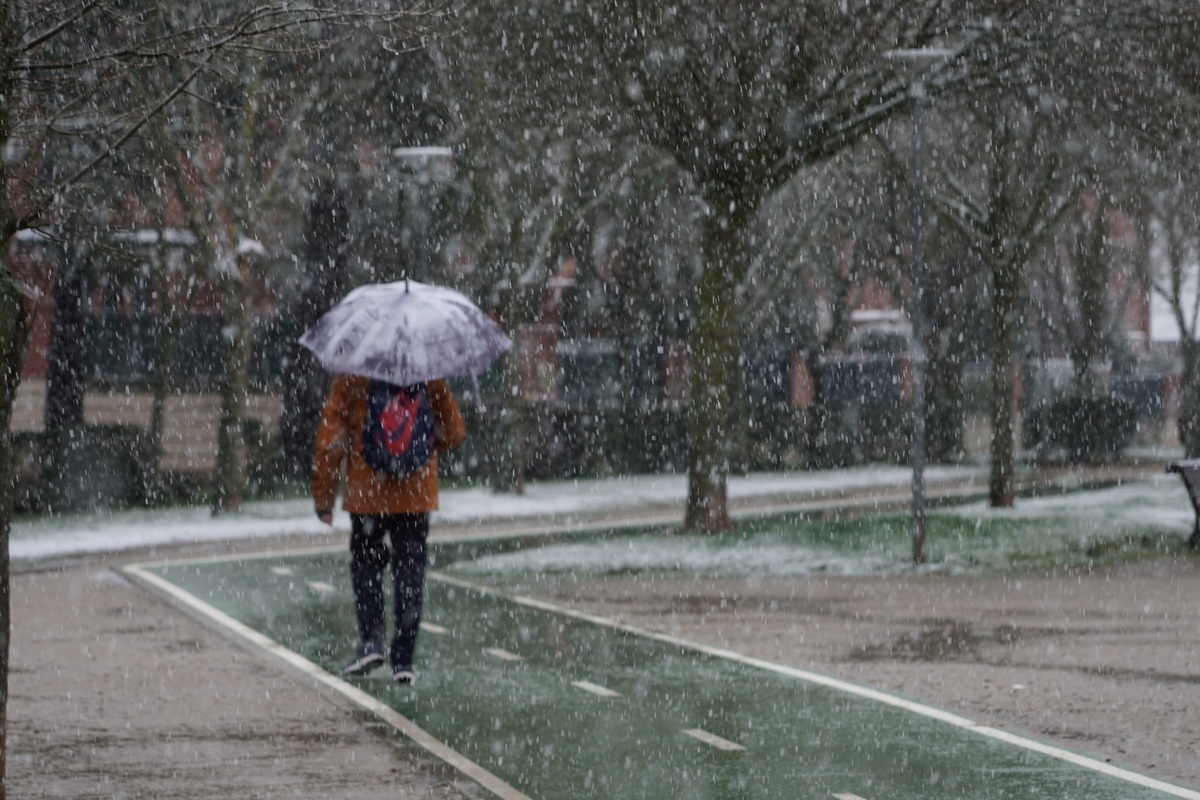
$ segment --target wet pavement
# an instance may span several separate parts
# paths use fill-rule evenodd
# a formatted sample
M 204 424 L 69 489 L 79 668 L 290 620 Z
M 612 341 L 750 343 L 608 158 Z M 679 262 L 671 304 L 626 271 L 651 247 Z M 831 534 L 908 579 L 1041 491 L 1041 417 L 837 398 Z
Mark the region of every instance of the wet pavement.
M 384 670 L 349 682 L 513 790 L 513 798 L 596 797 L 810 798 L 1047 797 L 1131 798 L 1199 795 L 973 723 L 899 697 L 712 649 L 700 648 L 532 602 L 521 602 L 435 573 L 430 579 L 415 688 L 396 686 Z M 153 567 L 151 572 L 328 672 L 336 672 L 352 649 L 354 625 L 344 552 L 252 558 L 241 557 Z M 433 556 L 442 564 L 462 551 L 445 544 Z

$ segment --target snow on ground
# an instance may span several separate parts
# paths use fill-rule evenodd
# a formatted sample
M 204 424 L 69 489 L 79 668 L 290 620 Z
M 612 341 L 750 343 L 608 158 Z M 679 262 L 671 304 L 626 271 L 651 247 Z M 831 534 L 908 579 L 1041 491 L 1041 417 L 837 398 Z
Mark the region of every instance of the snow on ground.
M 89 553 L 113 552 L 156 545 L 211 542 L 295 534 L 320 536 L 329 530 L 315 518 L 310 500 L 249 502 L 241 515 L 214 518 L 206 507 L 119 510 L 24 519 L 14 522 L 9 551 L 13 559 L 33 559 Z M 649 475 L 527 484 L 524 496 L 494 494 L 487 488 L 443 489 L 432 524 L 482 524 L 489 520 L 511 521 L 551 515 L 565 516 L 668 507 L 683 507 L 687 490 L 685 475 Z M 730 478 L 729 497 L 735 499 L 794 493 L 823 493 L 850 488 L 906 486 L 912 478 L 909 470 L 895 467 L 868 467 L 824 472 L 764 473 Z M 926 472 L 930 479 L 970 475 L 970 470 L 937 468 Z M 348 531 L 349 515 L 338 511 L 334 527 Z
M 1181 480 L 1175 475 L 1164 474 L 1150 479 L 1099 490 L 1048 496 L 1022 500 L 1012 509 L 994 509 L 982 501 L 949 508 L 941 512 L 973 519 L 1005 518 L 1010 519 L 1068 518 L 1081 527 L 1102 525 L 1139 526 L 1162 528 L 1168 530 L 1191 531 L 1194 515 Z
M 466 523 L 487 519 L 509 519 L 552 514 L 562 515 L 635 510 L 667 505 L 682 507 L 687 495 L 687 478 L 682 475 L 644 475 L 528 484 L 524 496 L 496 495 L 486 488 L 442 492 L 441 510 L 434 515 L 434 522 Z M 757 473 L 742 477 L 730 476 L 728 491 L 731 500 L 794 494 L 819 494 L 851 489 L 904 487 L 911 484 L 911 470 L 897 467 L 876 466 L 853 469 L 813 472 Z M 925 471 L 928 480 L 967 478 L 979 470 L 941 467 Z
M 316 519 L 309 500 L 250 502 L 242 514 L 213 518 L 206 507 L 123 510 L 22 519 L 14 523 L 10 543 L 11 558 L 21 560 L 112 552 L 157 545 L 212 542 L 286 535 L 323 535 L 329 530 Z M 524 496 L 496 495 L 486 488 L 442 489 L 440 510 L 434 514 L 433 525 L 466 525 L 551 516 L 584 516 L 616 511 L 682 509 L 687 491 L 686 476 L 657 475 L 528 484 Z M 1178 481 L 1163 480 L 1103 491 L 1024 501 L 1011 514 L 1066 514 L 1095 519 L 1118 514 L 1144 521 L 1156 518 L 1169 528 L 1190 529 L 1192 513 Z M 867 467 L 819 472 L 762 473 L 730 478 L 729 495 L 732 500 L 783 495 L 832 493 L 855 488 L 897 488 L 910 485 L 911 471 L 897 467 Z M 926 471 L 928 481 L 964 479 L 979 472 L 973 468 L 937 468 Z M 836 571 L 833 553 L 813 553 L 814 568 Z M 954 512 L 982 517 L 994 512 L 982 504 L 971 504 Z M 349 515 L 338 511 L 334 527 L 348 531 Z M 706 550 L 692 545 L 691 557 L 703 560 Z M 780 555 L 768 553 L 748 558 L 772 560 Z M 730 554 L 713 551 L 708 559 L 729 558 Z M 625 557 L 615 552 L 603 557 L 617 559 Z
M 684 572 L 712 576 L 856 575 L 893 573 L 912 570 L 908 531 L 881 527 L 878 538 L 836 546 L 805 541 L 769 528 L 749 535 L 719 537 L 678 535 L 656 536 L 639 535 L 552 544 L 542 547 L 484 555 L 471 561 L 454 563 L 450 568 L 457 573 L 503 575 L 519 580 L 551 575 Z M 925 544 L 931 561 L 919 569 L 964 574 L 1004 567 L 1014 557 L 1032 557 L 1039 553 L 1076 551 L 1101 541 L 1117 541 L 1126 534 L 1152 532 L 1185 536 L 1190 532 L 1193 514 L 1180 482 L 1172 475 L 1108 489 L 1021 500 L 1014 509 L 992 509 L 982 502 L 930 509 L 930 516 L 945 515 L 972 521 L 992 520 L 1035 521 L 1033 525 L 999 529 L 977 538 L 932 538 Z
M 881 574 L 908 570 L 912 567 L 904 556 L 881 549 L 865 552 L 844 553 L 830 547 L 806 546 L 759 536 L 748 542 L 729 543 L 700 536 L 675 535 L 667 537 L 619 538 L 570 544 L 558 544 L 510 553 L 486 555 L 472 561 L 454 563 L 450 570 L 462 574 L 513 574 L 544 575 L 577 573 L 595 575 L 601 574 L 686 572 L 711 576 L 761 576 L 804 575 L 818 573 L 841 575 Z

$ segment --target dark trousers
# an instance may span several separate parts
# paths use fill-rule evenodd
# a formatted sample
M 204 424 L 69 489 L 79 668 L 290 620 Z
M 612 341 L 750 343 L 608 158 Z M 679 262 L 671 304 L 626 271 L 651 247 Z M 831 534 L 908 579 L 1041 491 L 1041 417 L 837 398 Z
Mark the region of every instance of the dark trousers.
M 408 667 L 412 665 L 420 618 L 427 556 L 426 542 L 429 525 L 429 514 L 351 515 L 350 567 L 359 633 L 362 642 L 374 642 L 382 646 L 386 633 L 383 580 L 385 566 L 390 562 L 394 593 L 394 613 L 396 625 L 390 648 L 390 661 L 393 667 Z M 390 549 L 384 539 L 390 539 Z

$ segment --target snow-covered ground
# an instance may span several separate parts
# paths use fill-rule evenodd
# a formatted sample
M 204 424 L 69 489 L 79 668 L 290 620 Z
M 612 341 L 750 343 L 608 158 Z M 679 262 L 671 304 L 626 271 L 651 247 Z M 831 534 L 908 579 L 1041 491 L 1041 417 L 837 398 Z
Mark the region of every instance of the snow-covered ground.
M 329 530 L 315 518 L 310 500 L 250 502 L 241 515 L 213 518 L 206 507 L 107 511 L 18 520 L 13 527 L 9 554 L 16 560 L 118 551 L 164 544 L 199 543 L 282 535 L 325 534 Z M 433 515 L 433 525 L 483 523 L 490 520 L 510 521 L 553 515 L 574 515 L 668 507 L 681 507 L 686 497 L 686 478 L 681 475 L 652 475 L 528 484 L 524 496 L 494 494 L 488 488 L 441 489 L 440 510 Z M 766 473 L 730 478 L 729 492 L 731 499 L 801 492 L 832 492 L 848 488 L 906 486 L 912 473 L 902 468 L 869 467 L 859 469 L 822 472 Z M 941 470 L 929 470 L 930 479 L 968 475 L 970 470 Z M 349 516 L 339 510 L 334 523 L 336 528 L 349 529 Z
M 284 535 L 322 535 L 329 532 L 314 516 L 310 500 L 250 502 L 242 515 L 213 518 L 206 507 L 112 511 L 18 520 L 12 528 L 10 556 L 18 560 L 112 552 L 157 545 L 212 542 Z M 606 512 L 682 508 L 687 493 L 685 476 L 638 476 L 528 484 L 524 496 L 496 495 L 486 488 L 442 489 L 441 510 L 434 514 L 433 525 L 483 525 L 490 521 L 513 521 L 549 516 L 584 516 Z M 1161 525 L 1170 530 L 1190 531 L 1193 514 L 1177 477 L 1165 476 L 1158 480 L 1101 491 L 1022 501 L 1017 509 L 998 513 L 1079 518 L 1082 527 L 1115 520 Z M 866 467 L 855 469 L 818 472 L 766 473 L 730 478 L 729 493 L 732 500 L 783 495 L 834 493 L 853 488 L 902 488 L 910 484 L 911 474 L 906 468 Z M 969 477 L 978 470 L 939 467 L 926 471 L 928 481 Z M 980 503 L 957 507 L 952 513 L 984 516 L 996 513 Z M 348 516 L 338 511 L 334 527 L 348 530 Z
M 779 531 L 767 526 L 754 532 L 722 537 L 681 535 L 653 536 L 638 534 L 560 543 L 486 555 L 452 565 L 449 569 L 466 574 L 504 575 L 517 580 L 567 574 L 662 573 L 684 572 L 709 576 L 857 575 L 893 573 L 912 570 L 907 520 L 897 529 L 894 518 L 890 526 L 880 526 L 876 535 L 839 542 L 813 541 L 784 525 Z M 1161 535 L 1168 539 L 1185 537 L 1191 532 L 1193 514 L 1182 486 L 1175 476 L 1166 476 L 1106 489 L 1021 500 L 1014 509 L 992 509 L 983 501 L 932 509 L 929 513 L 965 520 L 969 528 L 994 519 L 1016 522 L 977 536 L 929 537 L 925 550 L 931 561 L 920 570 L 964 574 L 1003 568 L 1010 563 L 1052 553 L 1067 557 L 1105 542 L 1112 546 L 1131 536 Z

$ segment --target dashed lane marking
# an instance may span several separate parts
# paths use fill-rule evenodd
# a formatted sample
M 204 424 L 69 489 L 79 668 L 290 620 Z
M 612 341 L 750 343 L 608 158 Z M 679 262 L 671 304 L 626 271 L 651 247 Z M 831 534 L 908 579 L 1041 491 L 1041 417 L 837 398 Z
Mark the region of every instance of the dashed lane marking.
M 269 569 L 274 574 L 280 576 L 291 576 L 295 573 L 291 568 L 284 566 L 274 566 Z
M 836 793 L 832 796 L 837 800 L 865 800 L 865 799 L 855 794 L 849 793 Z
M 505 599 L 527 608 L 537 609 L 686 648 L 698 652 L 787 675 L 905 710 L 985 737 L 1057 759 L 1111 777 L 1178 797 L 1200 800 L 1200 792 L 1135 773 L 1089 757 L 1046 744 L 884 692 L 826 676 L 643 629 L 615 620 L 523 596 L 510 594 L 432 571 L 429 576 L 446 584 Z M 331 675 L 302 657 L 148 571 L 155 568 L 269 556 L 273 553 L 239 554 L 225 558 L 208 556 L 124 566 L 120 571 L 172 597 L 253 642 L 266 651 L 306 672 L 314 671 L 320 681 L 332 686 L 364 708 L 370 710 L 450 765 L 459 768 L 503 798 L 528 798 L 522 793 L 431 736 L 391 708 Z M 290 551 L 291 556 L 316 555 L 340 552 L 345 548 L 326 546 Z M 507 538 L 475 534 L 471 536 L 438 536 L 435 540 L 450 541 Z M 857 799 L 855 795 L 843 795 L 848 800 Z M 611 522 L 606 527 L 621 527 Z
M 522 656 L 500 648 L 485 648 L 484 652 L 497 658 L 502 660 L 515 662 L 524 660 Z
M 741 751 L 746 749 L 743 746 L 701 729 L 687 729 L 682 732 L 715 748 L 726 751 Z
M 602 697 L 617 697 L 621 696 L 621 694 L 608 688 L 585 680 L 573 681 L 572 685 L 583 690 Z
M 421 631 L 438 635 L 445 635 L 449 634 L 449 630 L 442 626 L 432 623 L 423 621 L 418 624 Z
M 748 656 L 722 648 L 711 646 L 648 630 L 616 620 L 521 595 L 515 595 L 432 570 L 427 576 L 448 585 L 507 600 L 525 608 L 540 610 L 680 647 L 696 652 L 794 677 L 814 685 L 824 686 L 855 696 L 871 700 L 1029 751 L 1038 753 L 1110 777 L 1176 797 L 1200 800 L 1200 792 L 1127 770 L 1102 761 L 971 720 L 967 718 L 875 689 L 847 682 L 833 677 Z
M 335 587 L 331 584 L 323 581 L 307 581 L 306 585 L 312 590 L 319 593 L 331 593 L 337 591 Z

